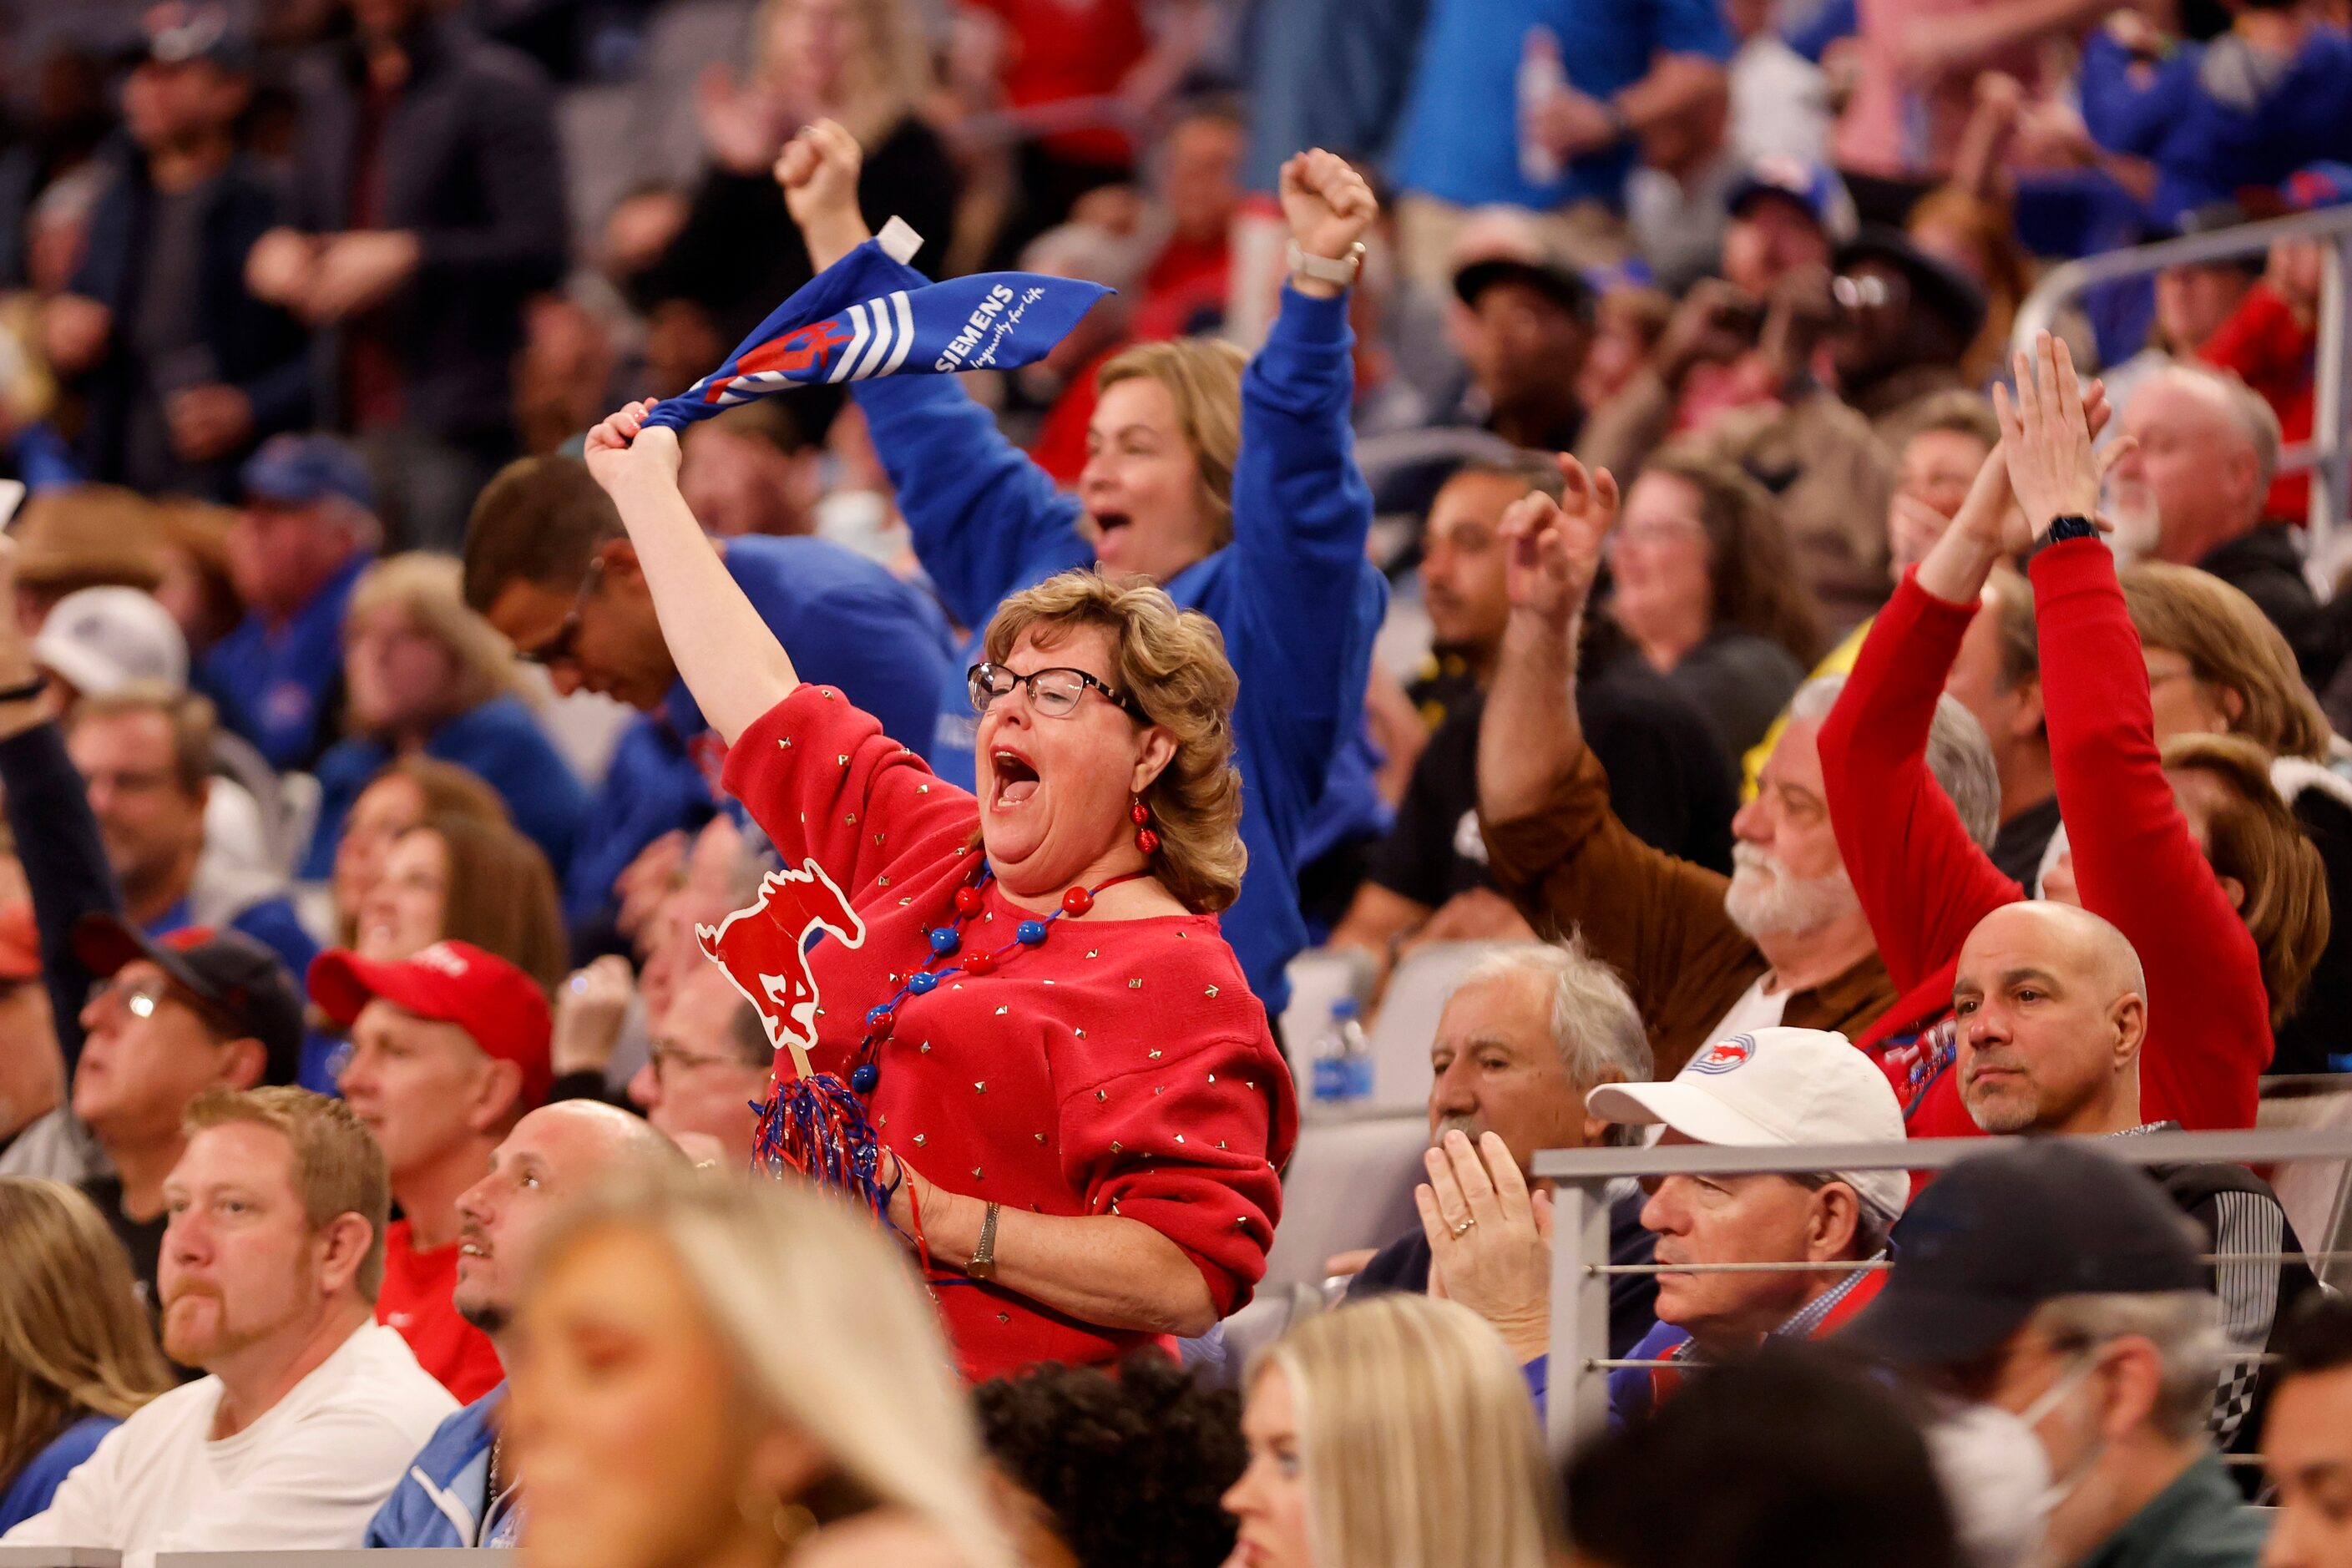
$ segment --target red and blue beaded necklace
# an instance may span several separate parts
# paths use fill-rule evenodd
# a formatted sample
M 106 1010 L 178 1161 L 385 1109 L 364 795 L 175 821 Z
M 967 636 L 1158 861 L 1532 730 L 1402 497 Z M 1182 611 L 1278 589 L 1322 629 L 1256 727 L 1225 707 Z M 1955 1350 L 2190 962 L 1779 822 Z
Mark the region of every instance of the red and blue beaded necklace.
M 993 949 L 972 952 L 959 960 L 955 956 L 963 946 L 965 924 L 982 910 L 985 889 L 994 875 L 984 860 L 972 880 L 954 891 L 952 923 L 929 929 L 927 938 L 929 954 L 922 967 L 910 973 L 890 998 L 870 1009 L 866 1016 L 866 1031 L 858 1047 L 849 1077 L 850 1087 L 860 1096 L 872 1094 L 880 1080 L 878 1048 L 894 1032 L 898 1010 L 910 997 L 929 994 L 946 978 L 958 973 L 981 977 L 993 973 L 1007 957 L 1045 944 L 1054 922 L 1066 916 L 1083 916 L 1091 910 L 1097 898 L 1108 889 L 1151 874 L 1148 867 L 1111 878 L 1091 889 L 1075 885 L 1065 892 L 1057 908 L 1041 919 L 1034 916 L 1018 921 L 1013 939 Z

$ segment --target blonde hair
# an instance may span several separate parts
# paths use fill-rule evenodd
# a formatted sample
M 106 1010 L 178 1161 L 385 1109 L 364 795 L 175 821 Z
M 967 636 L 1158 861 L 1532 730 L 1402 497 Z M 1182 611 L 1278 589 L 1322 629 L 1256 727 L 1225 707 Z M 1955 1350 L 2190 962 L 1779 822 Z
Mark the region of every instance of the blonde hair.
M 2162 744 L 2161 756 L 2166 770 L 2196 769 L 2221 783 L 2233 798 L 2209 821 L 2207 856 L 2215 876 L 2235 879 L 2244 889 L 2240 915 L 2255 944 L 2273 1028 L 2292 1016 L 2327 943 L 2332 923 L 2324 860 L 2270 779 L 2270 755 L 2247 736 L 2200 734 L 2177 735 Z
M 1562 1539 L 1551 1479 L 1525 1381 L 1498 1333 L 1459 1303 L 1394 1293 L 1315 1316 L 1258 1354 L 1244 1382 L 1252 1390 L 1269 1369 L 1284 1373 L 1294 1402 L 1314 1560 L 1335 1568 L 1542 1568 Z
M 1248 358 L 1236 345 L 1218 340 L 1195 338 L 1136 344 L 1111 358 L 1097 374 L 1097 394 L 1123 382 L 1142 379 L 1155 380 L 1169 391 L 1181 436 L 1199 469 L 1204 498 L 1212 510 L 1213 547 L 1223 547 L 1232 537 L 1232 480 L 1241 445 L 1241 382 Z
M 354 587 L 344 619 L 346 641 L 361 618 L 388 609 L 433 638 L 446 649 L 457 670 L 448 693 L 449 711 L 461 713 L 515 688 L 513 647 L 484 617 L 467 605 L 461 590 L 463 565 L 453 557 L 414 551 L 379 560 L 362 574 Z
M 975 1423 L 929 1301 L 903 1257 L 866 1215 L 814 1189 L 775 1181 L 709 1180 L 674 1169 L 642 1172 L 609 1186 L 554 1221 L 536 1249 L 530 1289 L 547 1278 L 566 1254 L 598 1233 L 630 1228 L 656 1236 L 675 1258 L 714 1331 L 740 1363 L 741 1379 L 761 1405 L 803 1431 L 830 1458 L 840 1479 L 880 1506 L 903 1510 L 954 1544 L 964 1568 L 1013 1568 L 1013 1553 L 993 1522 Z
M 2295 658 L 2280 631 L 2243 592 L 2200 569 L 2145 560 L 2125 568 L 2119 575 L 2127 610 L 2143 647 L 2175 652 L 2188 659 L 2193 679 L 2236 693 L 2242 710 L 2231 721 L 2231 732 L 2248 738 L 2275 754 L 2326 761 L 2330 732 L 2327 720 L 2302 679 Z
M 922 30 L 904 0 L 850 0 L 849 8 L 864 33 L 863 43 L 848 70 L 848 101 L 836 117 L 870 156 L 929 93 L 932 83 L 930 55 Z M 762 0 L 752 24 L 751 41 L 755 72 L 764 78 L 777 64 L 772 39 L 780 14 L 801 0 Z
M 182 1125 L 188 1135 L 230 1124 L 252 1124 L 272 1129 L 285 1137 L 291 1148 L 289 1181 L 303 1203 L 308 1227 L 316 1236 L 345 1215 L 356 1215 L 370 1225 L 373 1239 L 352 1282 L 360 1297 L 373 1304 L 381 1289 L 384 1268 L 384 1239 L 391 1201 L 387 1166 L 380 1147 L 347 1104 L 294 1086 L 273 1086 L 238 1091 L 217 1086 L 200 1094 L 190 1105 Z
M 1141 793 L 1160 841 L 1152 868 L 1172 896 L 1194 912 L 1217 912 L 1232 905 L 1239 891 L 1247 855 L 1237 832 L 1243 805 L 1241 777 L 1233 763 L 1232 710 L 1239 688 L 1217 624 L 1198 611 L 1180 610 L 1163 590 L 1139 578 L 1118 584 L 1093 571 L 1072 570 L 1006 599 L 986 628 L 984 658 L 1001 662 L 1024 632 L 1033 632 L 1041 646 L 1052 647 L 1071 631 L 1091 626 L 1107 632 L 1113 647 L 1113 684 L 1140 710 L 1142 720 L 1168 731 L 1177 742 L 1174 756 Z
M 26 1465 L 85 1415 L 125 1418 L 174 1384 L 139 1300 L 128 1256 L 94 1205 L 78 1190 L 60 1182 L 29 1177 L 0 1177 L 0 1493 L 5 1493 Z

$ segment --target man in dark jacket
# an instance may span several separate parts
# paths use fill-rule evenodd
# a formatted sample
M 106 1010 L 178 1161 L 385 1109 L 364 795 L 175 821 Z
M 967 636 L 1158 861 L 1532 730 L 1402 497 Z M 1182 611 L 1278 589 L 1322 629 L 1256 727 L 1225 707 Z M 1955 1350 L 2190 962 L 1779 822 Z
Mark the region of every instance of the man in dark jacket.
M 288 313 L 254 297 L 244 282 L 247 254 L 278 216 L 278 199 L 263 174 L 237 155 L 232 128 L 250 92 L 245 51 L 219 8 L 163 7 L 150 33 L 148 55 L 125 83 L 122 105 L 133 148 L 92 215 L 87 258 L 67 294 L 52 306 L 45 332 L 48 353 L 60 374 L 79 379 L 89 411 L 79 457 L 91 476 L 149 492 L 183 491 L 226 500 L 233 492 L 236 462 L 261 437 L 307 418 L 310 386 L 303 330 Z
M 472 495 L 513 451 L 510 363 L 520 343 L 525 298 L 558 281 L 566 259 L 564 180 L 548 82 L 527 58 L 480 39 L 454 19 L 433 17 L 425 0 L 352 0 L 358 35 L 350 47 L 306 62 L 301 89 L 303 128 L 288 227 L 264 237 L 247 271 L 256 289 L 323 328 L 314 363 L 330 426 L 357 435 L 370 457 L 385 520 L 399 545 L 456 550 Z

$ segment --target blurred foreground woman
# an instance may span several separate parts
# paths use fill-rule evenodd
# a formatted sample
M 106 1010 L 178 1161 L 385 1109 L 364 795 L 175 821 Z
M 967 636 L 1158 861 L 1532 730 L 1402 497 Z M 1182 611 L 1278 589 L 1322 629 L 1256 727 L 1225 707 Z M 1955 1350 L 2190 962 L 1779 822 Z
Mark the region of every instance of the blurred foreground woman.
M 1237 1568 L 1545 1568 L 1560 1539 L 1555 1496 L 1527 1384 L 1504 1341 L 1486 1321 L 1460 1304 L 1416 1296 L 1387 1295 L 1311 1318 L 1260 1353 L 1244 1379 L 1249 1466 L 1223 1500 L 1239 1524 Z
M 520 1310 L 506 1443 L 531 1499 L 524 1545 L 532 1563 L 578 1568 L 1011 1568 L 982 1487 L 980 1449 L 933 1313 L 904 1263 L 870 1221 L 807 1189 L 776 1184 L 705 1183 L 682 1174 L 617 1191 L 572 1213 L 546 1237 Z

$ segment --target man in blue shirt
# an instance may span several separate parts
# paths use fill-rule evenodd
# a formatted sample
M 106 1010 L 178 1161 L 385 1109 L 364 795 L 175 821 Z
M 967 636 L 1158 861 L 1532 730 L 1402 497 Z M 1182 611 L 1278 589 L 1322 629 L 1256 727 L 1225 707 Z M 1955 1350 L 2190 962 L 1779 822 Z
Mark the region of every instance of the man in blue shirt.
M 224 722 L 253 744 L 275 769 L 307 768 L 338 736 L 341 701 L 341 628 L 350 595 L 382 537 L 366 469 L 352 448 L 328 436 L 273 437 L 247 461 L 240 476 L 248 502 L 230 535 L 229 566 L 233 585 L 250 611 L 246 620 L 204 658 L 197 682 L 218 705 Z
M 638 1117 L 598 1101 L 574 1100 L 542 1107 L 521 1119 L 493 1154 L 490 1173 L 459 1196 L 460 1253 L 453 1298 L 458 1314 L 490 1336 L 502 1356 L 527 1256 L 548 1214 L 605 1180 L 685 1163 L 677 1146 Z M 513 1547 L 520 1533 L 521 1500 L 493 1430 L 507 1394 L 504 1382 L 442 1423 L 369 1526 L 362 1544 L 370 1548 Z
M 1446 287 L 1453 238 L 1467 208 L 1503 204 L 1546 214 L 1554 242 L 1580 265 L 1610 265 L 1626 253 L 1622 224 L 1624 182 L 1635 163 L 1635 141 L 1647 128 L 1688 115 L 1727 90 L 1723 64 L 1733 53 L 1734 38 L 1711 0 L 1616 0 L 1605 5 L 1551 0 L 1432 0 L 1390 172 L 1403 194 L 1398 210 L 1402 267 L 1411 279 L 1434 290 Z
M 264 943 L 296 974 L 304 973 L 318 951 L 276 879 L 204 854 L 214 717 L 201 697 L 136 687 L 106 696 L 84 698 L 66 719 L 66 751 L 86 783 L 87 796 L 131 922 L 156 939 L 193 927 L 234 929 Z
M 614 880 L 644 847 L 669 830 L 697 826 L 715 811 L 725 746 L 701 716 L 665 644 L 648 588 L 615 509 L 577 460 L 546 456 L 509 464 L 478 498 L 467 531 L 464 585 L 467 601 L 513 643 L 520 657 L 543 665 L 560 695 L 587 689 L 629 704 L 646 715 L 625 732 L 583 822 L 565 888 L 566 913 L 577 935 L 608 912 Z M 925 595 L 851 551 L 811 537 L 759 537 L 723 542 L 724 563 L 768 625 L 790 648 L 805 681 L 837 686 L 902 743 L 919 750 L 931 742 L 943 691 L 959 685 L 952 639 L 942 611 Z

